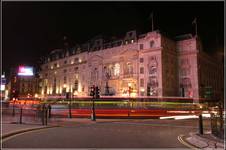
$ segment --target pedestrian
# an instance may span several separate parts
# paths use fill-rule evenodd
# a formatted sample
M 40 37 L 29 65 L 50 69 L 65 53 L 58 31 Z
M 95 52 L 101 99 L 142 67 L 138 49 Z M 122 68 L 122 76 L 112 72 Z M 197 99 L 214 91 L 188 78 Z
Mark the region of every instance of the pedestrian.
M 51 103 L 50 105 L 49 103 L 48 108 L 49 113 L 47 114 L 49 114 L 49 118 L 51 118 Z

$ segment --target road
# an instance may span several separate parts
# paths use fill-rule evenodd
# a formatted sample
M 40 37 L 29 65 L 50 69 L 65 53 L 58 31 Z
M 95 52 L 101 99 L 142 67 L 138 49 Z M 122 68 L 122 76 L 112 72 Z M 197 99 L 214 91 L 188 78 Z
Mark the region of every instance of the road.
M 191 132 L 197 131 L 198 121 L 197 119 L 179 120 L 168 120 L 146 119 L 121 119 L 116 120 L 110 119 L 99 119 L 95 122 L 92 122 L 86 119 L 88 121 L 81 122 L 74 120 L 72 121 L 64 121 L 58 124 L 62 125 L 59 127 L 30 132 L 13 137 L 3 142 L 3 148 L 188 148 L 182 144 L 178 141 L 177 137 L 182 134 L 187 136 Z M 204 127 L 205 129 L 209 128 L 209 122 L 204 121 Z

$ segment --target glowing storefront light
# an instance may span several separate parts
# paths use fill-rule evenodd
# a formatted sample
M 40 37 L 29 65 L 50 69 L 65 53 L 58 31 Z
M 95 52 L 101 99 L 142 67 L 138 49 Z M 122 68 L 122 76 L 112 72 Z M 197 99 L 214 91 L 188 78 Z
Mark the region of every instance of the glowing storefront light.
M 133 85 L 130 83 L 128 83 L 128 86 L 131 87 Z
M 36 93 L 34 97 L 37 98 L 38 98 L 38 94 Z
M 141 88 L 140 91 L 143 92 L 146 90 L 143 88 Z

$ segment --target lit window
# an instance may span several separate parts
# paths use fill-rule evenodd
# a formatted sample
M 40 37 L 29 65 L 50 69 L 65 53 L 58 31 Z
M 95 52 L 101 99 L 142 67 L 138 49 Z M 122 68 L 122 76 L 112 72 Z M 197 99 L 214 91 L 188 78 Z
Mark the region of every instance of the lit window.
M 134 43 L 134 40 L 131 40 L 131 43 Z
M 53 69 L 53 66 L 51 66 L 51 69 Z
M 119 76 L 120 74 L 120 64 L 116 63 L 114 69 L 114 76 Z

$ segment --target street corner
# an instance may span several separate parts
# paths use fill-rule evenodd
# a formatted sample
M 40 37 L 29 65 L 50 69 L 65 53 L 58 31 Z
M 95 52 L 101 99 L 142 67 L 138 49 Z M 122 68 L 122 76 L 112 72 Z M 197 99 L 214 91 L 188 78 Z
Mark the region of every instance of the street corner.
M 186 135 L 180 135 L 178 136 L 178 140 L 183 144 L 190 148 L 195 149 L 217 149 L 221 150 L 221 149 L 223 150 L 224 148 L 224 143 L 221 141 L 213 139 L 208 138 L 207 136 L 211 135 L 210 134 L 210 133 L 207 134 L 203 136 L 204 135 L 199 135 L 199 134 L 194 132 L 190 132 L 189 135 L 185 136 Z
M 187 141 L 192 140 L 194 139 L 191 139 L 191 137 L 183 135 L 179 135 L 178 137 L 178 141 L 182 144 L 192 149 L 199 149 L 201 148 L 195 145 L 190 142 Z
M 9 128 L 7 132 L 2 134 L 1 138 L 3 142 L 9 138 L 14 136 L 18 136 L 17 135 L 33 131 L 39 130 L 52 128 L 59 127 L 58 125 L 48 125 L 50 126 L 45 126 L 33 127 L 21 128 L 14 130 L 16 129 L 12 129 L 10 130 Z M 4 133 L 4 129 L 3 127 L 3 131 Z

